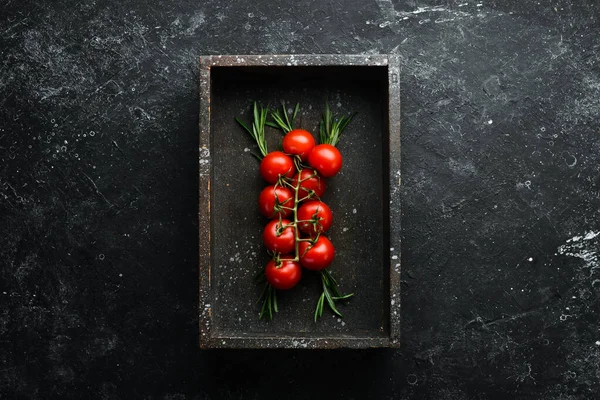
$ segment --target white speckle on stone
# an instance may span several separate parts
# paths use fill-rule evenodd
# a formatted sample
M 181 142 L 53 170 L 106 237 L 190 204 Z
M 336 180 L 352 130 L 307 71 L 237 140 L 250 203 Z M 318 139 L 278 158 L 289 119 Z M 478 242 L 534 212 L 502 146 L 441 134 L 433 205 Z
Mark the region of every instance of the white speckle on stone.
M 353 214 L 356 214 L 357 213 L 357 209 L 355 207 L 352 211 Z
M 249 152 L 252 151 L 248 148 L 244 148 L 244 152 Z
M 589 231 L 583 238 L 583 240 L 589 240 L 593 239 L 599 235 L 600 235 L 600 230 L 599 232 L 595 232 Z
M 493 119 L 492 121 L 491 119 L 487 121 L 488 126 L 489 125 L 493 124 Z
M 596 347 L 597 346 L 600 346 L 600 340 L 599 340 L 595 342 Z
M 529 262 L 533 262 L 533 257 L 529 257 L 528 260 Z
M 397 255 L 393 255 L 391 258 L 394 260 L 397 260 L 398 258 L 398 256 Z

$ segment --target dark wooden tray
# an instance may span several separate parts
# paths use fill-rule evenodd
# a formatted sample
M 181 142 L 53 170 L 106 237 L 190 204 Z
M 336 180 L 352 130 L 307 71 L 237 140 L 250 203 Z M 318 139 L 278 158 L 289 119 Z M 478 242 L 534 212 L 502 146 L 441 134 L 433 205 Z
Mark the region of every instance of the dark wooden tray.
M 399 347 L 400 340 L 400 139 L 399 63 L 397 57 L 384 55 L 227 55 L 200 57 L 199 246 L 199 302 L 200 348 L 339 348 Z M 332 207 L 334 221 L 329 236 L 336 248 L 336 258 L 331 268 L 343 292 L 353 292 L 356 296 L 339 307 L 345 318 L 337 318 L 327 308 L 318 323 L 313 322 L 313 314 L 320 291 L 318 276 L 306 271 L 300 284 L 292 290 L 278 293 L 279 311 L 270 322 L 258 319 L 260 287 L 253 282 L 253 275 L 267 263 L 268 256 L 260 238 L 267 220 L 258 213 L 257 196 L 265 184 L 258 173 L 258 163 L 250 152 L 257 152 L 253 140 L 234 122 L 235 115 L 249 122 L 251 101 L 274 107 L 301 103 L 301 109 L 296 125 L 317 134 L 317 126 L 327 98 L 334 114 L 360 112 L 344 132 L 338 147 L 344 157 L 344 166 L 338 176 L 328 181 L 328 190 L 322 199 Z M 268 127 L 269 150 L 274 150 L 281 141 L 282 133 Z

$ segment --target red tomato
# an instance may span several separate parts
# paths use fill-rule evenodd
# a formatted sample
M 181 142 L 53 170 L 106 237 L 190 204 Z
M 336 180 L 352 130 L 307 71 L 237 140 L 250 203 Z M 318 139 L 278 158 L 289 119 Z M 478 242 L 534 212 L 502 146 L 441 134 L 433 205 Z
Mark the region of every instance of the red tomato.
M 342 168 L 343 160 L 341 153 L 334 146 L 327 144 L 318 144 L 311 152 L 308 158 L 309 165 L 317 170 L 322 176 L 327 178 L 335 176 L 339 171 Z
M 316 243 L 314 245 L 304 241 L 299 243 L 299 252 L 301 265 L 310 270 L 320 270 L 328 267 L 333 262 L 335 255 L 335 248 L 329 239 L 324 236 L 320 236 Z
M 294 194 L 292 190 L 286 187 L 271 185 L 263 189 L 260 194 L 258 200 L 260 213 L 269 218 L 274 218 L 279 216 L 286 217 L 291 215 L 294 201 Z M 288 207 L 289 209 L 281 207 Z
M 300 129 L 294 129 L 286 134 L 283 140 L 283 149 L 285 153 L 295 155 L 299 155 L 303 162 L 307 160 L 310 153 L 315 146 L 315 141 L 312 135 L 308 131 Z
M 307 201 L 298 208 L 297 213 L 297 217 L 298 221 L 305 221 L 298 223 L 298 228 L 303 232 L 313 235 L 319 232 L 326 232 L 331 226 L 333 219 L 332 213 L 329 207 L 325 203 L 318 201 Z
M 265 269 L 265 275 L 268 282 L 276 289 L 290 289 L 296 285 L 300 281 L 302 273 L 302 269 L 299 263 L 294 261 L 282 259 L 278 266 L 274 260 L 269 261 Z
M 319 176 L 317 172 L 309 169 L 303 169 L 301 173 L 296 173 L 291 184 L 296 187 L 300 174 L 300 186 L 299 197 L 302 198 L 308 196 L 310 190 L 313 190 L 315 195 L 319 198 L 323 195 L 326 189 L 326 184 L 325 179 Z
M 295 249 L 295 232 L 293 226 L 289 226 L 281 230 L 281 226 L 286 226 L 292 222 L 286 219 L 281 219 L 281 224 L 279 220 L 272 220 L 267 224 L 263 233 L 263 240 L 268 250 L 282 254 L 292 253 Z
M 272 184 L 276 183 L 280 176 L 285 176 L 290 178 L 294 175 L 295 169 L 293 161 L 291 157 L 279 151 L 274 151 L 267 154 L 262 160 L 260 164 L 260 174 L 266 181 Z

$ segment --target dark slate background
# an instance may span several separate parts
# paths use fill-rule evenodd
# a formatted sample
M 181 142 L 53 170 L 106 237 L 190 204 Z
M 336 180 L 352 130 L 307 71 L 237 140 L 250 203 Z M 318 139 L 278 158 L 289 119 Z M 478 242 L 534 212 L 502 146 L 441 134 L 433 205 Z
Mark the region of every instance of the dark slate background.
M 0 1 L 0 399 L 260 399 L 264 398 L 425 399 L 591 399 L 600 391 L 600 72 L 599 5 L 597 1 L 401 1 L 377 0 L 272 2 L 188 1 Z M 198 135 L 197 56 L 201 54 L 288 53 L 389 53 L 399 54 L 402 60 L 403 254 L 403 347 L 395 351 L 200 351 L 197 347 L 197 203 Z

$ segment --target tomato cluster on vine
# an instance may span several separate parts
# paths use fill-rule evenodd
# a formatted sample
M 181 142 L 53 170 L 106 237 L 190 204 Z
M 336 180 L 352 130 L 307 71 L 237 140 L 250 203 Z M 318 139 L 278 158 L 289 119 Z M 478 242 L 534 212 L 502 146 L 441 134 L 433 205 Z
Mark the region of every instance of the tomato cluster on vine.
M 335 314 L 341 315 L 335 305 L 336 301 L 345 299 L 353 295 L 341 295 L 337 288 L 337 282 L 328 270 L 335 258 L 335 247 L 325 235 L 333 223 L 333 215 L 329 206 L 320 199 L 327 191 L 326 178 L 333 178 L 341 170 L 343 163 L 342 155 L 335 146 L 341 132 L 354 116 L 335 119 L 327 105 L 320 126 L 320 144 L 316 143 L 315 139 L 309 131 L 292 127 L 299 108 L 298 104 L 290 118 L 284 106 L 282 112 L 276 111 L 271 113 L 274 122 L 267 121 L 269 110 L 265 108 L 258 108 L 255 102 L 252 129 L 238 119 L 240 123 L 256 141 L 262 154 L 259 170 L 261 177 L 269 184 L 258 195 L 258 208 L 261 214 L 269 219 L 262 234 L 264 245 L 272 256 L 260 276 L 266 280 L 263 305 L 260 315 L 272 318 L 273 311 L 278 312 L 276 290 L 287 290 L 296 286 L 301 279 L 303 269 L 321 273 L 323 291 L 319 299 L 315 313 L 315 320 L 322 315 L 325 300 Z M 265 137 L 265 126 L 277 127 L 285 133 L 282 143 L 282 149 L 268 152 Z
M 276 289 L 288 289 L 295 286 L 300 279 L 302 267 L 312 270 L 321 270 L 331 265 L 335 256 L 335 248 L 323 234 L 330 228 L 333 218 L 330 207 L 320 200 L 326 190 L 327 184 L 320 170 L 325 170 L 329 177 L 335 176 L 331 169 L 342 165 L 341 153 L 337 152 L 338 158 L 329 163 L 320 156 L 321 145 L 315 145 L 315 141 L 311 133 L 302 129 L 293 129 L 283 137 L 283 151 L 274 151 L 265 155 L 260 164 L 260 173 L 264 180 L 273 184 L 263 189 L 258 199 L 259 209 L 263 215 L 272 219 L 267 225 L 263 233 L 263 241 L 268 250 L 273 253 L 274 269 L 271 262 L 265 272 L 267 282 Z M 287 218 L 293 215 L 293 221 Z M 308 166 L 303 164 L 308 161 Z

